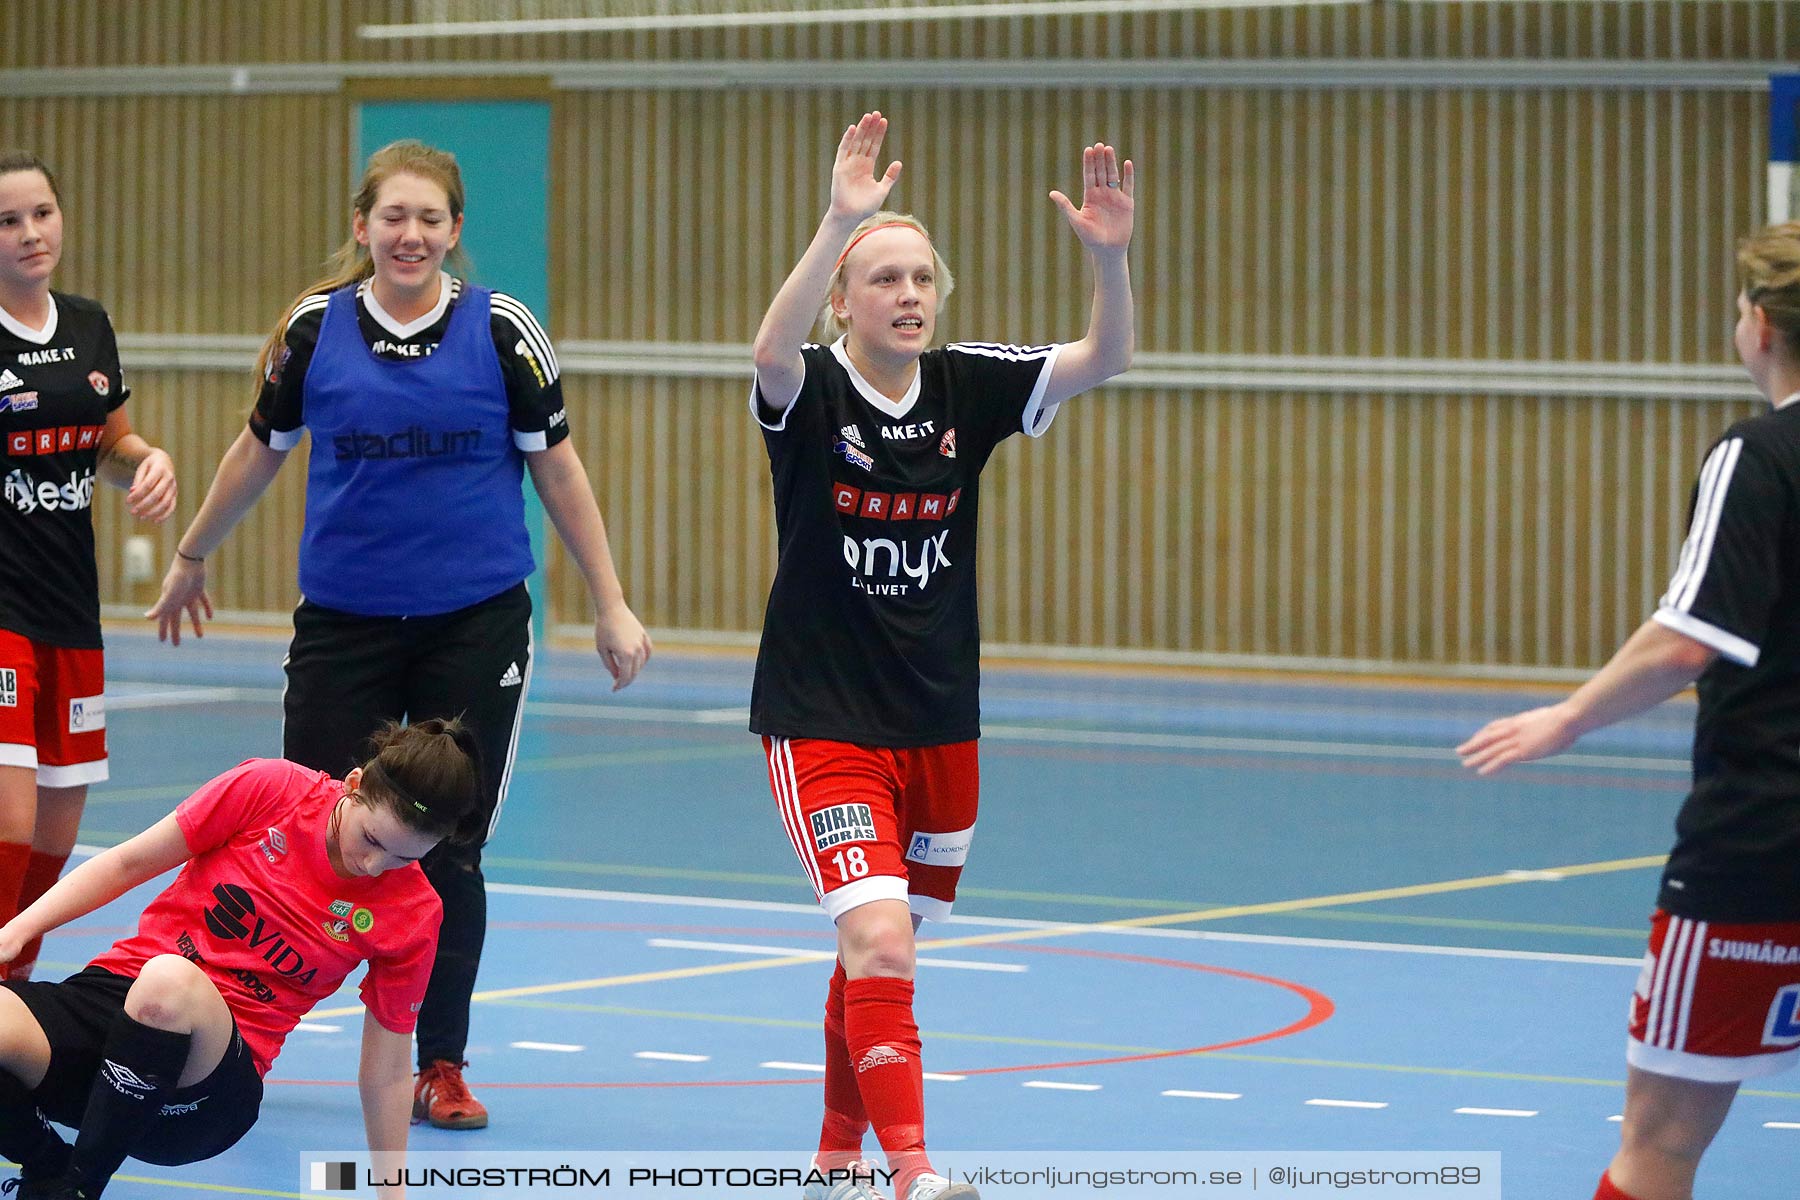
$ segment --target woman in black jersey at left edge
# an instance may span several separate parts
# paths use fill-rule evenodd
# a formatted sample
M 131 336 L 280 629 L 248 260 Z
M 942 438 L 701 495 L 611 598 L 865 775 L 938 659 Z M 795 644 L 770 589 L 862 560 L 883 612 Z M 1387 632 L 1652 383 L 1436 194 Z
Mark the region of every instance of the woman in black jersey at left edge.
M 463 716 L 480 742 L 490 837 L 506 796 L 534 655 L 526 579 L 534 567 L 524 516 L 521 476 L 526 469 L 595 602 L 595 645 L 617 688 L 629 685 L 651 653 L 650 639 L 624 599 L 591 483 L 569 437 L 555 353 L 533 314 L 513 297 L 465 283 L 442 270 L 458 246 L 465 194 L 454 157 L 418 142 L 401 140 L 374 153 L 354 200 L 353 239 L 338 252 L 333 273 L 302 292 L 263 352 L 260 396 L 249 424 L 226 454 L 201 509 L 179 542 L 152 617 L 163 637 L 178 641 L 184 610 L 197 633 L 210 610 L 204 563 L 269 484 L 305 429 L 312 437 L 294 638 L 286 665 L 283 757 L 338 774 L 356 763 L 361 745 L 384 719 Z M 419 1020 L 415 1116 L 445 1129 L 484 1128 L 489 1114 L 463 1082 L 471 1000 L 487 919 L 479 840 L 468 846 L 441 845 L 423 864 L 445 907 L 437 957 Z
M 0 152 L 0 430 L 4 502 L 0 504 L 0 924 L 54 885 L 74 845 L 88 786 L 109 778 L 103 690 L 104 667 L 91 507 L 98 480 L 129 490 L 126 503 L 133 518 L 161 523 L 176 509 L 176 480 L 170 457 L 131 431 L 114 330 L 105 311 L 93 300 L 53 291 L 50 284 L 63 252 L 61 193 L 49 168 L 32 153 Z M 9 965 L 0 964 L 0 978 L 29 979 L 41 943 L 34 938 Z

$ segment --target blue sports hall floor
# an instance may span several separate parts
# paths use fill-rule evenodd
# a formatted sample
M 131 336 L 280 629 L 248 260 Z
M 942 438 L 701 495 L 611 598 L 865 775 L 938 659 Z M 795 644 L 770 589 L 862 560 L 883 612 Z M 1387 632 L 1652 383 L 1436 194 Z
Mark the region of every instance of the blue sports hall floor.
M 941 1151 L 1492 1151 L 1501 1154 L 1507 1198 L 1585 1200 L 1616 1144 L 1623 1093 L 1624 1016 L 1674 812 L 1683 794 L 1692 706 L 1682 701 L 1584 743 L 1564 758 L 1482 782 L 1460 771 L 1449 748 L 1485 720 L 1553 694 L 1522 689 L 989 665 L 984 688 L 983 809 L 954 922 L 924 930 L 919 983 L 931 1145 Z M 470 1079 L 494 1113 L 490 1129 L 469 1134 L 414 1128 L 414 1149 L 550 1152 L 808 1151 L 818 1126 L 821 1011 L 831 940 L 772 808 L 759 743 L 745 729 L 751 660 L 741 653 L 659 652 L 638 684 L 612 696 L 591 653 L 551 650 L 536 669 L 512 791 L 486 858 L 492 922 L 474 1018 Z M 217 633 L 174 649 L 124 629 L 108 631 L 112 781 L 93 790 L 81 841 L 111 846 L 160 817 L 201 781 L 244 758 L 279 753 L 281 640 Z M 106 1195 L 118 1199 L 202 1194 L 302 1196 L 301 1153 L 362 1146 L 355 1077 L 360 1020 L 353 985 L 294 1033 L 272 1074 L 260 1125 L 225 1157 L 177 1171 L 130 1162 Z M 1753 1200 L 1793 1197 L 1800 1154 L 1800 1078 L 1789 1074 L 1746 1088 L 1701 1173 L 1700 1196 Z M 138 893 L 51 937 L 40 976 L 75 968 L 133 922 Z

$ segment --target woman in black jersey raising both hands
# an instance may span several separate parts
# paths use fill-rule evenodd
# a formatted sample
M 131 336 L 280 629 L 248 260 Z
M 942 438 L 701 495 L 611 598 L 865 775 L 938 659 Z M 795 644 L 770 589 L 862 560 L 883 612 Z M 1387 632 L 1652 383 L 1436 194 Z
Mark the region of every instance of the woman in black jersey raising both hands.
M 88 786 L 108 779 L 103 688 L 103 658 L 92 515 L 96 479 L 127 490 L 127 507 L 135 518 L 161 523 L 175 511 L 177 488 L 171 457 L 131 431 L 113 328 L 99 303 L 51 290 L 64 242 L 60 191 L 47 165 L 29 152 L 0 152 L 0 473 L 4 478 L 0 517 L 0 923 L 33 902 L 57 880 L 74 844 Z M 34 939 L 0 975 L 29 979 L 40 944 Z
M 780 550 L 756 668 L 750 729 L 763 735 L 775 799 L 804 869 L 837 929 L 839 955 L 826 1006 L 825 1113 L 810 1200 L 864 1200 L 876 1194 L 858 1168 L 865 1132 L 873 1125 L 902 1200 L 962 1200 L 977 1194 L 934 1173 L 925 1152 L 920 1041 L 913 1010 L 914 935 L 919 919 L 947 917 L 977 819 L 978 647 L 975 560 L 978 476 L 994 448 L 1011 433 L 1044 434 L 1062 402 L 1128 368 L 1135 344 L 1127 252 L 1133 226 L 1134 168 L 1103 143 L 1084 149 L 1082 203 L 1050 193 L 1089 254 L 1096 282 L 1087 336 L 1065 345 L 933 344 L 939 306 L 953 288 L 950 274 L 922 222 L 883 209 L 902 164 L 874 173 L 888 121 L 874 111 L 845 131 L 837 152 L 828 211 L 810 245 L 772 302 L 756 337 L 752 406 L 770 457 Z M 816 317 L 836 339 L 830 346 L 806 344 Z

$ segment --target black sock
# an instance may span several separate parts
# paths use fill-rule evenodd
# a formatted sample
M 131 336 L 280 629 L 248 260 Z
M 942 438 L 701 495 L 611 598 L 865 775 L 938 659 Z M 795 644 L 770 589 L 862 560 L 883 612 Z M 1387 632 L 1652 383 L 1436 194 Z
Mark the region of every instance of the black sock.
M 438 1059 L 459 1063 L 466 1058 L 471 1003 L 484 942 L 487 920 L 484 878 L 479 865 L 480 848 L 441 844 L 421 864 L 443 903 L 443 917 L 430 980 L 418 1015 L 416 1035 L 418 1061 L 421 1069 Z
M 189 1054 L 193 1035 L 159 1029 L 139 1023 L 122 1012 L 114 1019 L 105 1044 L 101 1069 L 94 1082 L 71 1159 L 88 1197 L 97 1197 L 155 1120 L 166 1092 L 175 1087 Z
M 21 1165 L 22 1173 L 36 1177 L 54 1175 L 63 1169 L 69 1158 L 69 1146 L 49 1124 L 23 1084 L 8 1071 L 0 1070 L 0 1154 Z

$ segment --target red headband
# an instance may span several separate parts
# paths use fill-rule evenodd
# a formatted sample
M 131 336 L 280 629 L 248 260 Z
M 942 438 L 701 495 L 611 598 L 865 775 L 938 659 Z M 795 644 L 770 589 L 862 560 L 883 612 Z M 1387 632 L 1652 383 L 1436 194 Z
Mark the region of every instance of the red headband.
M 919 233 L 930 243 L 929 237 L 915 224 L 909 221 L 895 220 L 874 225 L 853 238 L 840 255 L 834 267 L 834 272 L 842 267 L 850 252 L 864 239 L 873 233 L 887 228 L 904 227 Z

